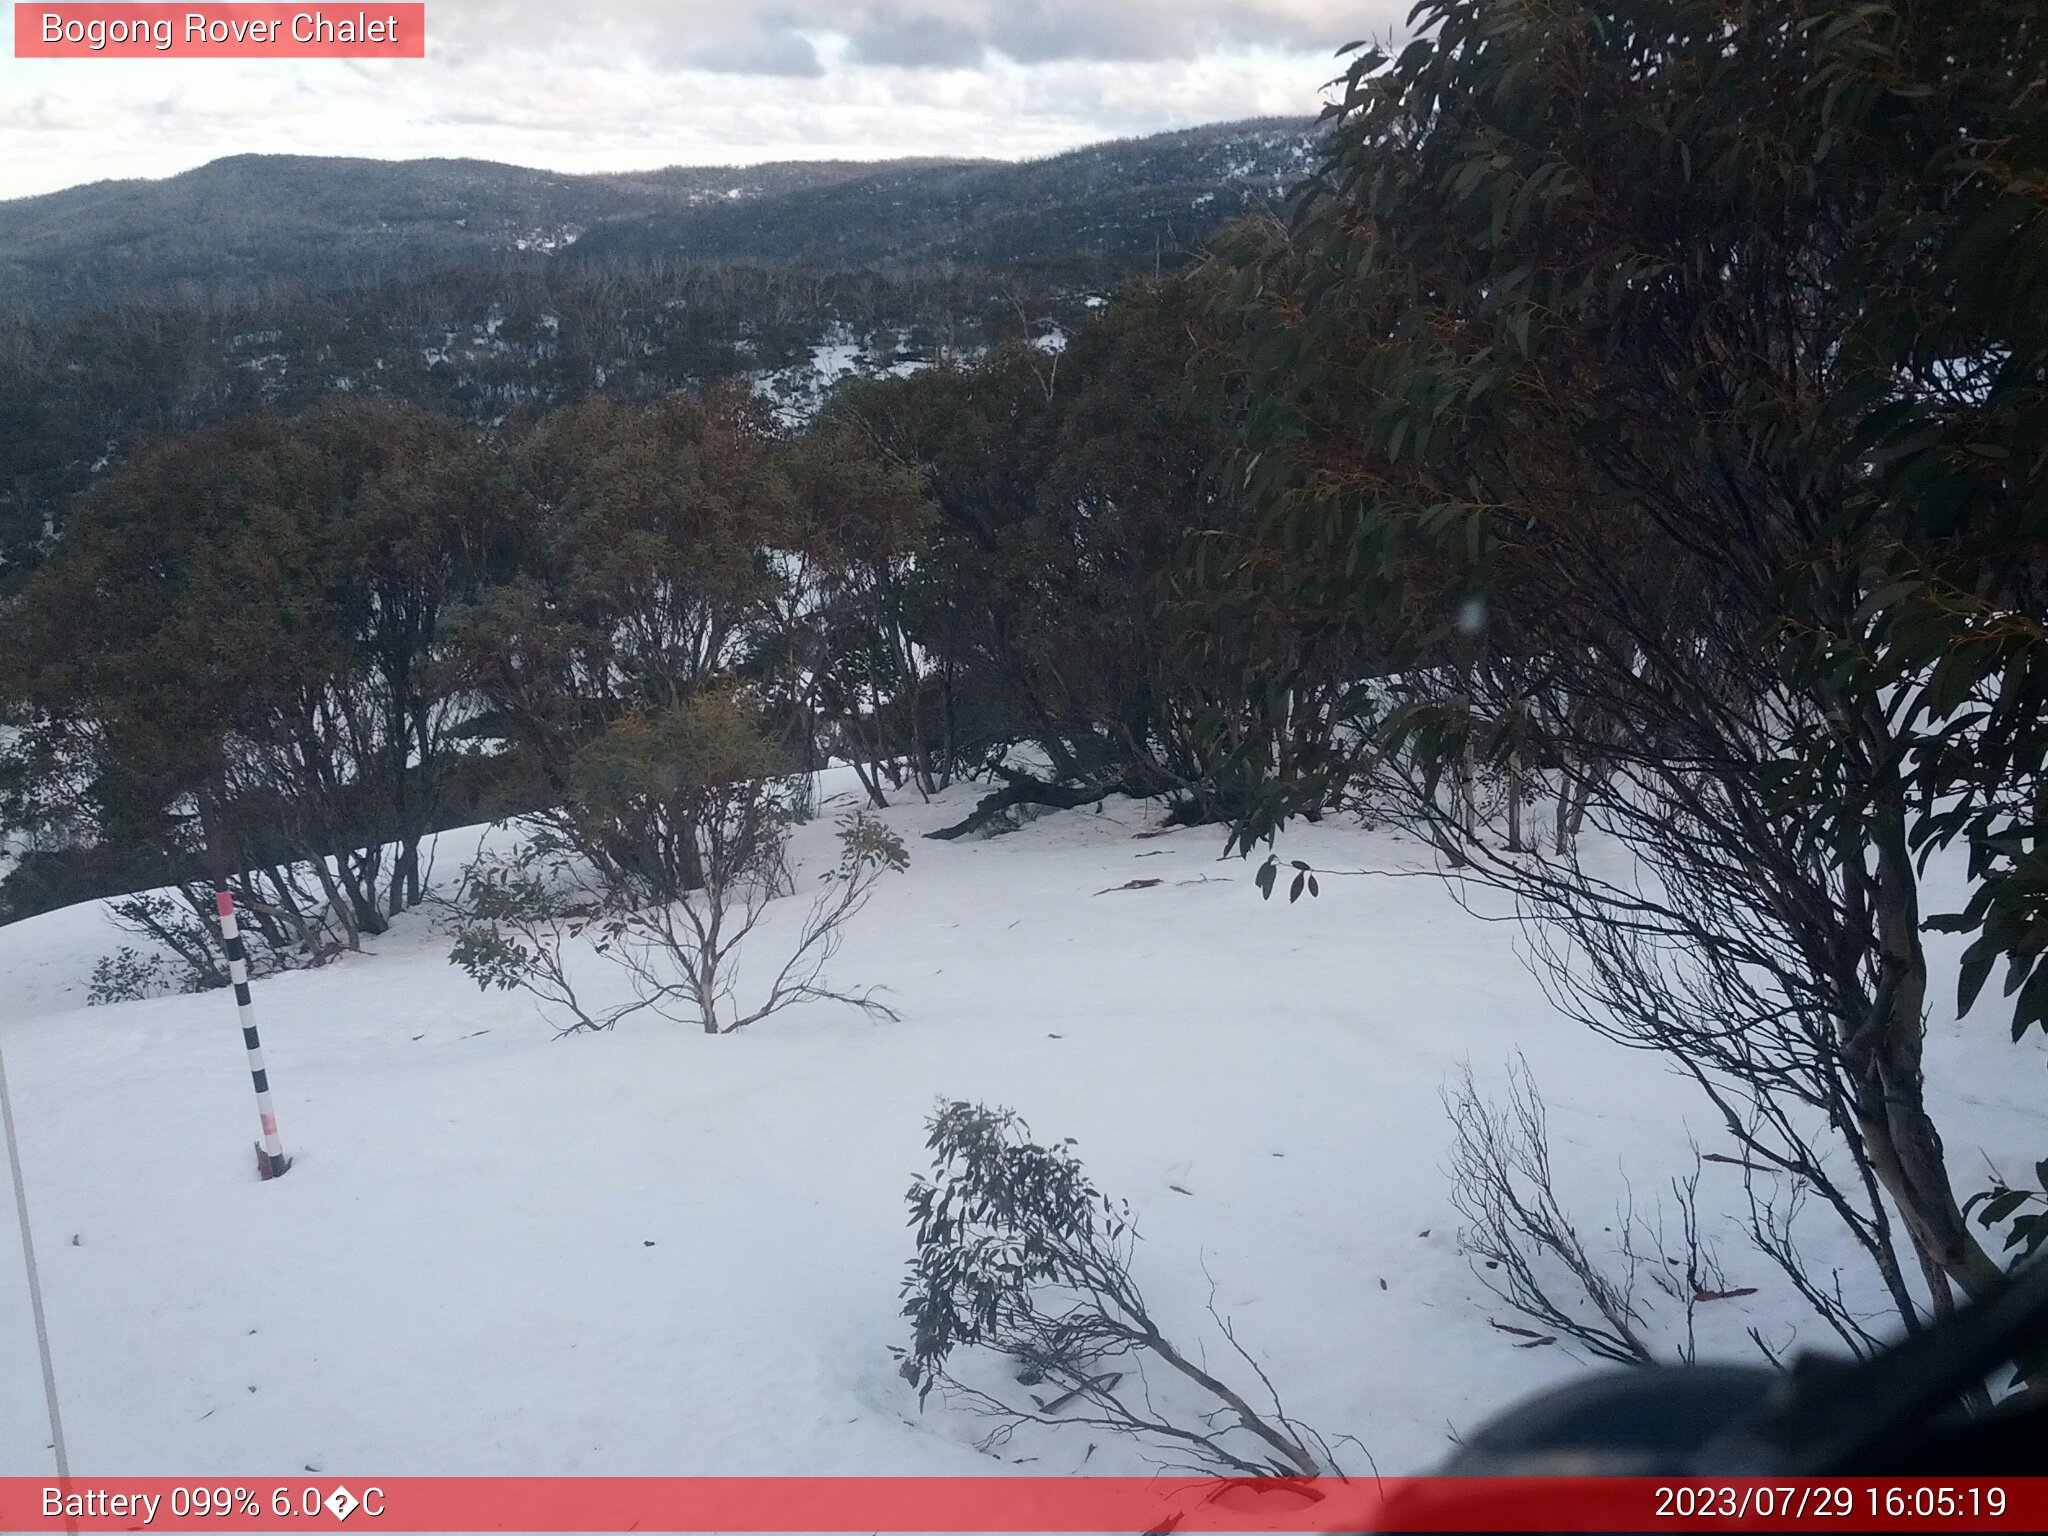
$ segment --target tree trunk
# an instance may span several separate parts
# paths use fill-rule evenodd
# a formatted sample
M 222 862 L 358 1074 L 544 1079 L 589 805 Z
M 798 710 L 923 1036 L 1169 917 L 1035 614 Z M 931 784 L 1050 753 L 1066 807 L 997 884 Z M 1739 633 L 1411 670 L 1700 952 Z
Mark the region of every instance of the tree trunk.
M 1523 853 L 1522 824 L 1524 781 L 1519 752 L 1510 755 L 1507 767 L 1507 811 L 1508 821 L 1507 838 L 1508 852 Z
M 857 778 L 867 792 L 874 809 L 884 810 L 889 808 L 889 802 L 875 777 L 869 764 L 863 760 L 861 756 L 857 755 L 851 760 Z
M 1953 1192 L 1942 1141 L 1925 1104 L 1923 1066 L 1927 965 L 1921 938 L 1917 880 L 1907 845 L 1903 816 L 1896 807 L 1880 807 L 1874 815 L 1874 917 L 1879 950 L 1877 979 L 1870 1016 L 1856 1025 L 1841 1047 L 1855 1096 L 1855 1111 L 1876 1175 L 1899 1208 L 1914 1242 L 1972 1299 L 1983 1299 L 2004 1286 L 2006 1274 L 1970 1231 Z

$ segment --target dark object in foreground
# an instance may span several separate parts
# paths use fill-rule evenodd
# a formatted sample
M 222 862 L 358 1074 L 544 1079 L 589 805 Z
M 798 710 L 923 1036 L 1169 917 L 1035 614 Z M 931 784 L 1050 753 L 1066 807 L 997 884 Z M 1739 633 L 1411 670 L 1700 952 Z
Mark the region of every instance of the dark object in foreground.
M 266 1150 L 261 1141 L 253 1142 L 256 1156 L 256 1161 L 260 1179 L 266 1181 L 281 1176 L 292 1167 L 292 1159 L 287 1156 L 280 1156 L 274 1159 Z
M 1474 1434 L 1444 1468 L 1446 1475 L 1971 1476 L 2015 1474 L 2038 1469 L 2041 1446 L 2048 1441 L 2048 1396 L 2037 1387 L 1975 1417 L 1963 1409 L 1964 1396 L 2007 1362 L 2018 1360 L 2035 1376 L 2048 1342 L 2048 1262 L 2024 1267 L 2001 1294 L 1966 1308 L 1868 1361 L 1850 1365 L 1804 1358 L 1784 1374 L 1742 1367 L 1639 1368 L 1609 1373 L 1553 1391 L 1507 1412 Z

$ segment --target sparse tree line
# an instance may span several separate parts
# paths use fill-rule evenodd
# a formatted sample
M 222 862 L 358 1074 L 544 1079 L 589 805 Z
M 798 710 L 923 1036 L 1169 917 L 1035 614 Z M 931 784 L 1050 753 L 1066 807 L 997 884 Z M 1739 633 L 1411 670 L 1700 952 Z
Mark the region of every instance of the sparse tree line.
M 1549 1189 L 1540 1097 L 1523 1077 L 1504 1111 L 1466 1084 L 1451 1092 L 1461 1208 L 1508 1306 L 1612 1359 L 1692 1352 L 1694 1309 L 1729 1290 L 1693 1205 L 1703 1176 L 1740 1180 L 1750 1244 L 1851 1352 L 1992 1291 L 2048 1234 L 2048 1167 L 1981 1174 L 1951 1154 L 1928 1093 L 1929 932 L 1964 935 L 1963 1008 L 1998 975 L 2013 1037 L 2048 1027 L 2048 305 L 2048 39 L 2032 4 L 1427 1 L 1423 42 L 1356 57 L 1320 170 L 1291 222 L 1241 225 L 1194 274 L 1129 288 L 1057 350 L 1011 342 L 973 363 L 846 385 L 800 430 L 742 391 L 586 401 L 483 432 L 416 408 L 353 399 L 168 440 L 123 461 L 70 503 L 63 537 L 7 613 L 8 820 L 77 834 L 9 877 L 18 894 L 230 880 L 278 957 L 349 949 L 423 898 L 422 841 L 437 828 L 518 816 L 526 840 L 464 882 L 457 955 L 482 982 L 535 990 L 569 1029 L 670 1007 L 721 1030 L 760 1016 L 733 992 L 727 952 L 790 878 L 780 856 L 813 768 L 850 761 L 872 809 L 973 775 L 986 789 L 957 837 L 1021 807 L 1152 796 L 1253 852 L 1296 819 L 1359 814 L 1418 830 L 1457 886 L 1511 895 L 1563 1013 L 1689 1076 L 1721 1140 L 1675 1183 L 1685 1263 L 1655 1273 L 1678 1309 L 1667 1346 Z M 996 1342 L 1108 1421 L 1172 1441 L 1103 1364 L 1136 1353 L 1180 1370 L 1125 1272 L 1126 1229 L 1061 1153 L 1031 1147 L 1000 1114 L 954 1106 L 933 1127 L 973 1222 L 922 1185 L 913 1378 L 940 1384 L 953 1345 Z M 903 849 L 854 817 L 843 862 L 767 996 L 836 995 L 822 973 L 842 922 Z M 1325 1467 L 1327 1445 L 1237 1397 L 1238 1439 L 1178 1445 L 1222 1466 Z M 627 1003 L 591 1005 L 561 960 L 563 938 L 588 935 L 633 973 Z M 1803 1256 L 1801 1209 L 1832 1221 L 1888 1305 Z M 132 913 L 211 964 L 197 902 Z M 1037 1257 L 992 1271 L 958 1248 L 990 1221 Z M 1968 860 L 1967 904 L 1945 911 L 1928 878 L 1933 858 Z M 1293 896 L 1334 874 L 1298 866 Z

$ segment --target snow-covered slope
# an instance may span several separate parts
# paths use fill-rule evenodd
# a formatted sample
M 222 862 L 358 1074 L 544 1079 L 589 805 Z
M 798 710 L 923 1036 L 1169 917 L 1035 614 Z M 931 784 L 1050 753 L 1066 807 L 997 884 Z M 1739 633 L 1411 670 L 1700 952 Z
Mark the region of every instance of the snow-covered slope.
M 1212 829 L 1150 835 L 1153 808 L 1117 800 L 986 841 L 912 842 L 911 870 L 885 883 L 834 967 L 840 980 L 887 986 L 900 1023 L 809 1005 L 729 1039 L 640 1018 L 610 1034 L 555 1040 L 524 997 L 478 993 L 420 916 L 335 967 L 258 982 L 256 999 L 293 1172 L 269 1186 L 253 1174 L 254 1112 L 231 1000 L 220 993 L 85 1009 L 85 977 L 120 938 L 89 905 L 0 929 L 0 1003 L 74 1467 L 89 1473 L 937 1473 L 1004 1469 L 972 1444 L 985 1425 L 934 1400 L 923 1414 L 893 1367 L 908 1180 L 924 1168 L 923 1117 L 939 1096 L 1011 1104 L 1042 1138 L 1071 1137 L 1101 1187 L 1132 1202 L 1143 1234 L 1136 1269 L 1156 1307 L 1190 1340 L 1203 1336 L 1209 1293 L 1306 1422 L 1357 1438 L 1385 1472 L 1427 1468 L 1461 1427 L 1580 1366 L 1554 1347 L 1518 1350 L 1461 1253 L 1446 1188 L 1440 1083 L 1467 1056 L 1487 1082 L 1523 1051 L 1548 1099 L 1562 1190 L 1596 1239 L 1629 1177 L 1640 1198 L 1687 1165 L 1687 1124 L 1714 1146 L 1701 1106 L 1656 1061 L 1596 1040 L 1554 1014 L 1514 957 L 1514 926 L 1471 917 L 1433 879 L 1331 878 L 1318 901 L 1265 903 Z M 1957 1169 L 2038 1157 L 2035 1084 L 1996 1025 L 1937 1021 L 1938 1076 L 1970 1090 L 1943 1103 Z M 0 1215 L 0 1474 L 49 1468 L 12 1207 Z M 1732 1232 L 1722 1239 L 1730 1283 L 1764 1291 L 1708 1310 L 1715 1348 L 1735 1354 L 1751 1321 L 1777 1337 L 1800 1316 Z M 1282 852 L 1346 870 L 1420 868 L 1422 850 L 1394 835 L 1326 825 L 1289 836 Z M 1020 1436 L 1001 1453 L 1031 1471 L 1144 1469 L 1137 1452 L 1073 1430 Z M 888 813 L 907 835 L 957 819 L 976 793 Z M 477 843 L 472 832 L 442 839 L 442 877 Z M 801 834 L 814 865 L 826 856 L 828 824 Z

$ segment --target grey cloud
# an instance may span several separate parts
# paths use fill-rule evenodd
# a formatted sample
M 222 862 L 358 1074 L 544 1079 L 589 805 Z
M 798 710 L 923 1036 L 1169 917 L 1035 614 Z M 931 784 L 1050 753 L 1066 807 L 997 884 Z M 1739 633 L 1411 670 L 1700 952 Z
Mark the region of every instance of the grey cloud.
M 1074 3 L 1070 0 L 996 8 L 989 19 L 993 45 L 1008 56 L 1028 65 L 1077 58 L 1123 61 L 1194 56 L 1224 42 L 1265 42 L 1298 45 L 1307 40 L 1298 29 L 1262 12 L 1260 7 L 1168 6 Z
M 894 6 L 870 6 L 868 14 L 843 23 L 855 63 L 916 68 L 970 68 L 984 63 L 988 43 L 976 28 L 938 14 L 906 13 Z
M 811 40 L 789 26 L 763 26 L 704 37 L 663 39 L 655 54 L 655 61 L 717 73 L 807 78 L 821 75 L 825 69 Z
M 989 6 L 959 3 L 917 10 L 873 0 L 867 5 L 842 8 L 834 25 L 848 37 L 855 62 L 910 67 L 971 67 L 982 63 L 991 50 L 1023 64 L 1079 60 L 1126 61 L 1189 55 L 1220 39 L 1214 34 L 1200 39 L 1163 7 L 1134 3 L 1078 4 L 1068 0 Z
M 823 67 L 813 38 L 844 38 L 850 64 L 920 69 L 973 68 L 996 53 L 1023 64 L 1194 59 L 1228 47 L 1261 46 L 1297 51 L 1324 51 L 1360 35 L 1383 33 L 1401 24 L 1410 0 L 684 0 L 613 0 L 584 12 L 606 43 L 656 65 L 738 74 L 813 76 Z M 464 44 L 562 39 L 561 9 L 549 0 L 437 0 L 429 26 Z
M 757 0 L 689 0 L 677 5 L 654 0 L 611 0 L 569 11 L 550 0 L 436 0 L 429 13 L 430 54 L 473 65 L 511 50 L 542 51 L 555 58 L 573 57 L 614 66 L 641 63 L 663 70 L 696 70 L 725 75 L 804 78 L 820 75 L 824 66 L 807 32 L 814 28 L 815 0 L 769 4 Z

